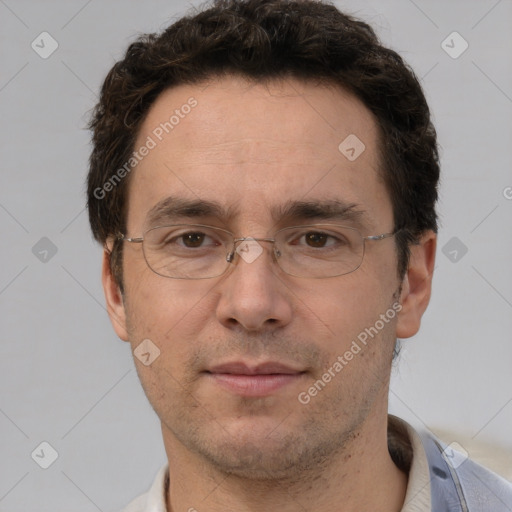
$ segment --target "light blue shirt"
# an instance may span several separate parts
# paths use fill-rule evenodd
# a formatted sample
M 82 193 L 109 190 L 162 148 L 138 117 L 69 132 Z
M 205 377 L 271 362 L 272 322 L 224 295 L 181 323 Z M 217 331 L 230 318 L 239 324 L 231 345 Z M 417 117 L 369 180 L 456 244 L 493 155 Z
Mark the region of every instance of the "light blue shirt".
M 394 421 L 402 425 L 412 449 L 412 458 L 405 501 L 401 512 L 512 512 L 512 484 L 489 470 L 454 451 L 429 432 L 417 432 L 404 421 L 394 417 Z M 166 491 L 168 475 L 168 466 L 164 466 L 159 471 L 149 492 L 135 499 L 123 512 L 166 512 Z

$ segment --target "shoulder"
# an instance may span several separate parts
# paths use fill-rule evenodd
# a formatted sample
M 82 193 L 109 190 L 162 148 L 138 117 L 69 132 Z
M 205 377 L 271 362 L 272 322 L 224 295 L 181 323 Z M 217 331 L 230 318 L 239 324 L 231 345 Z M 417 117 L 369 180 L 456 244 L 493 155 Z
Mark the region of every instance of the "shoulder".
M 146 493 L 139 496 L 129 503 L 121 512 L 145 512 L 149 493 Z
M 491 510 L 494 512 L 510 512 L 512 509 L 512 484 L 503 478 L 484 467 L 469 459 L 467 459 L 460 467 L 456 469 L 458 475 L 462 490 L 470 506 L 470 511 L 486 511 Z
M 128 506 L 124 508 L 122 512 L 166 512 L 166 487 L 168 476 L 168 465 L 165 465 L 159 470 L 149 491 L 133 500 Z
M 421 436 L 428 460 L 432 489 L 432 496 L 433 502 L 440 501 L 449 502 L 458 499 L 463 509 L 472 512 L 510 512 L 512 508 L 512 483 L 508 481 L 486 468 L 468 458 L 466 454 L 461 453 L 446 445 L 430 433 L 422 433 Z M 432 510 L 437 510 L 434 505 Z

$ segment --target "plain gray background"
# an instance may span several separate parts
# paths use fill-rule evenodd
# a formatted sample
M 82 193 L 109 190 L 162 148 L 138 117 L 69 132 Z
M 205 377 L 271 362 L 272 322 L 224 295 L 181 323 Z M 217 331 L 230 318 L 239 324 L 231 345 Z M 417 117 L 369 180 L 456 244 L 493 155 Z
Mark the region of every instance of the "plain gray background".
M 89 150 L 89 133 L 84 129 L 103 77 L 138 33 L 158 31 L 192 7 L 187 1 L 0 0 L 0 64 L 1 162 L 0 213 L 2 248 L 0 277 L 1 339 L 0 378 L 0 511 L 116 511 L 147 488 L 165 459 L 159 424 L 140 387 L 128 345 L 117 340 L 106 315 L 100 280 L 101 248 L 91 240 L 85 208 L 84 188 Z M 419 427 L 445 433 L 445 442 L 456 441 L 473 456 L 484 459 L 496 446 L 499 452 L 488 460 L 512 479 L 512 345 L 511 340 L 512 320 L 512 152 L 512 0 L 362 1 L 338 1 L 337 6 L 372 23 L 386 43 L 401 53 L 421 77 L 438 131 L 442 157 L 442 178 L 439 208 L 441 224 L 432 300 L 418 336 L 405 342 L 403 353 L 392 379 L 391 410 Z M 42 469 L 34 459 L 46 440 L 59 455 L 49 469 Z M 44 30 L 59 44 L 55 52 L 44 60 L 30 45 L 35 40 L 41 52 L 50 50 L 52 44 Z

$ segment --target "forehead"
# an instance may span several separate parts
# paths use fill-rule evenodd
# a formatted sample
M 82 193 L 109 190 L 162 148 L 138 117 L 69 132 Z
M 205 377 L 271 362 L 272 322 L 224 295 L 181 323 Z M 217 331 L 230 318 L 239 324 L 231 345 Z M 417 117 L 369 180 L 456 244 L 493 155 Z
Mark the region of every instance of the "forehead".
M 390 214 L 391 209 L 386 191 L 378 176 L 378 131 L 372 115 L 360 101 L 340 88 L 323 86 L 290 79 L 263 84 L 250 82 L 239 77 L 225 77 L 194 85 L 184 85 L 164 91 L 153 104 L 140 129 L 135 146 L 136 151 L 144 146 L 151 147 L 140 160 L 131 174 L 129 188 L 128 226 L 137 229 L 143 226 L 149 212 L 168 196 L 194 200 L 220 203 L 228 211 L 236 212 L 238 219 L 250 218 L 257 223 L 267 222 L 280 206 L 291 201 L 338 201 L 362 206 L 368 212 L 369 222 Z

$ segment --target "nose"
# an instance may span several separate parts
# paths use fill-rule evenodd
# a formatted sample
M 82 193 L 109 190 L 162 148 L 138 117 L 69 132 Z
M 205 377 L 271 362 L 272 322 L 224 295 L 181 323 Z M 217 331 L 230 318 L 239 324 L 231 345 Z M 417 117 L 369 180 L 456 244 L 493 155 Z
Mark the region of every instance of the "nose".
M 247 331 L 253 331 L 272 330 L 286 325 L 291 321 L 293 309 L 289 290 L 283 282 L 283 277 L 278 267 L 272 257 L 273 249 L 272 239 L 258 239 L 249 238 L 237 241 L 236 250 L 231 259 L 234 266 L 220 283 L 220 297 L 217 305 L 216 314 L 219 321 L 228 328 L 242 328 Z

